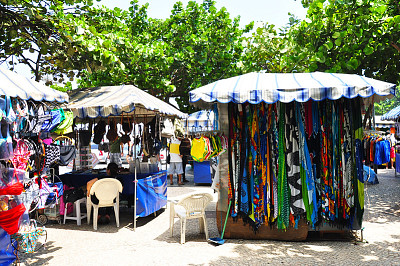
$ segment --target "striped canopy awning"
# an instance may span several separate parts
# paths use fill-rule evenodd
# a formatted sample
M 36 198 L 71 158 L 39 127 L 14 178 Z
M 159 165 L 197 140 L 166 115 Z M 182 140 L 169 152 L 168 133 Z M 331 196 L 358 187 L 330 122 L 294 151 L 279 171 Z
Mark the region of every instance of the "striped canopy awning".
M 143 91 L 132 85 L 121 85 L 119 86 L 107 86 L 90 88 L 75 90 L 70 93 L 70 103 L 68 106 L 73 112 L 75 117 L 84 118 L 88 117 L 92 118 L 101 117 L 107 117 L 111 115 L 120 115 L 124 113 L 129 113 L 136 109 L 136 115 L 152 115 L 157 112 L 172 117 L 186 118 L 188 116 L 171 105 Z
M 375 94 L 375 100 L 380 100 L 380 96 L 388 97 L 395 93 L 395 84 L 385 82 L 354 74 L 344 74 L 317 72 L 309 73 L 274 73 L 252 72 L 247 74 L 242 75 L 217 81 L 193 90 L 190 93 L 190 103 L 204 102 L 208 103 L 212 102 L 229 103 L 227 102 L 257 104 L 261 102 L 274 103 L 278 101 L 287 103 L 292 101 L 305 102 L 311 99 L 319 101 L 326 99 L 336 100 L 342 97 L 350 98 L 354 98 L 358 96 L 365 97 L 369 97 Z
M 190 132 L 209 131 L 213 131 L 214 129 L 214 112 L 209 110 L 202 110 L 197 112 L 193 113 L 188 116 L 187 121 L 188 131 Z
M 380 116 L 376 115 L 375 118 L 375 126 L 378 128 L 390 128 L 395 127 L 395 122 L 391 121 L 387 121 L 386 119 L 386 121 L 382 119 L 383 117 L 384 116 Z
M 400 106 L 398 106 L 396 107 L 384 114 L 381 118 L 381 120 L 397 120 L 400 116 Z
M 20 99 L 27 100 L 32 99 L 36 101 L 46 101 L 51 102 L 56 101 L 60 103 L 68 102 L 68 94 L 55 90 L 40 83 L 25 77 L 9 70 L 0 67 L 0 95 L 6 95 L 12 97 L 19 97 Z

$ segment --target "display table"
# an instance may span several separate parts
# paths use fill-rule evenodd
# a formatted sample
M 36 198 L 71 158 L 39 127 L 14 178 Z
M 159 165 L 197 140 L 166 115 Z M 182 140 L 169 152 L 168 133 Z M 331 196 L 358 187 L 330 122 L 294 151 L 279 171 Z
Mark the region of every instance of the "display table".
M 136 214 L 140 217 L 145 217 L 167 205 L 167 171 L 160 171 L 160 172 L 145 174 L 137 174 L 137 199 Z M 61 181 L 66 185 L 73 187 L 77 187 L 86 186 L 87 182 L 95 178 L 102 178 L 106 177 L 106 173 L 93 174 L 90 172 L 84 172 L 82 173 L 68 173 L 60 176 Z M 134 195 L 135 187 L 134 183 L 135 175 L 131 173 L 129 174 L 122 174 L 117 176 L 117 179 L 120 180 L 123 186 L 123 190 L 122 194 L 129 195 Z

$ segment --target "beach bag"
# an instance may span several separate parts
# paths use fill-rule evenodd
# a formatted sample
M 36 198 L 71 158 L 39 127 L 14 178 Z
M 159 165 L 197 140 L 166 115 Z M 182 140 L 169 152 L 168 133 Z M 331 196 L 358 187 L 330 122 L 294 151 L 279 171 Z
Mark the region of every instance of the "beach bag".
M 44 131 L 49 132 L 55 129 L 61 122 L 65 120 L 65 115 L 63 109 L 60 108 L 60 109 L 51 110 L 50 112 L 51 116 L 51 119 L 44 121 L 41 128 L 41 131 Z
M 103 138 L 106 131 L 106 124 L 104 120 L 100 120 L 94 128 L 94 132 L 93 143 L 98 144 L 100 144 Z
M 109 123 L 109 129 L 106 136 L 107 138 L 110 142 L 114 142 L 118 137 L 117 128 L 115 121 L 111 120 Z
M 71 111 L 68 111 L 64 112 L 64 120 L 55 128 L 50 132 L 53 132 L 59 135 L 62 135 L 67 134 L 73 132 L 72 126 L 73 124 L 73 112 Z
M 40 248 L 44 246 L 47 239 L 47 232 L 44 227 L 38 227 L 37 224 L 35 220 L 31 220 L 29 226 L 23 230 L 20 231 L 12 235 L 11 238 L 15 239 L 17 241 L 18 245 L 17 250 L 21 252 L 28 253 L 32 253 L 38 251 Z M 42 243 L 39 247 L 38 244 L 38 240 L 40 236 L 45 236 L 45 238 L 44 243 Z
M 73 189 L 65 190 L 63 195 L 64 203 L 72 203 L 79 199 L 86 197 L 84 191 L 80 188 L 75 188 Z
M 101 143 L 98 145 L 98 150 L 106 152 L 109 152 L 109 143 L 103 143 L 105 142 Z

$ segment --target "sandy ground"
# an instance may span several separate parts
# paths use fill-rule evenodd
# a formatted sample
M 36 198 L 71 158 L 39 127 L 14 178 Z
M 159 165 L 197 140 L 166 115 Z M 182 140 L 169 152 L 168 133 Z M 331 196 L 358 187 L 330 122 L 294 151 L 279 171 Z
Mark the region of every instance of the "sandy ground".
M 186 241 L 185 245 L 180 245 L 180 224 L 178 219 L 175 220 L 174 234 L 171 238 L 169 231 L 169 209 L 161 209 L 156 216 L 150 216 L 137 219 L 137 228 L 133 231 L 133 210 L 121 207 L 121 226 L 117 228 L 114 220 L 108 225 L 99 225 L 98 231 L 94 231 L 91 225 L 87 225 L 86 220 L 80 227 L 73 221 L 69 221 L 64 225 L 53 223 L 46 226 L 48 237 L 46 248 L 32 254 L 20 254 L 21 265 L 264 265 L 268 264 L 305 265 L 400 265 L 400 177 L 394 178 L 394 170 L 379 170 L 379 184 L 367 186 L 365 192 L 365 203 L 366 209 L 364 217 L 363 230 L 364 241 L 328 241 L 321 239 L 315 239 L 304 242 L 288 242 L 261 240 L 237 240 L 229 239 L 222 246 L 215 246 L 208 243 L 204 234 L 200 234 L 197 220 L 189 220 L 187 226 Z M 190 182 L 182 186 L 168 186 L 168 199 L 178 198 L 190 193 L 201 192 L 211 193 L 214 197 L 214 201 L 207 207 L 207 220 L 210 237 L 218 237 L 215 214 L 217 195 L 209 186 L 201 186 L 193 184 L 193 177 L 189 176 Z

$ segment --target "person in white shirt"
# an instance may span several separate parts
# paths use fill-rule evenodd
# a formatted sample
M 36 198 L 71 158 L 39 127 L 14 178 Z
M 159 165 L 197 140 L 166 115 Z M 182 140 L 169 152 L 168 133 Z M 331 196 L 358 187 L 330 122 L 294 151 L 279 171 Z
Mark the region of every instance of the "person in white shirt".
M 180 153 L 179 148 L 181 141 L 177 138 L 173 137 L 170 142 L 169 144 L 170 164 L 167 172 L 170 179 L 170 185 L 173 185 L 173 175 L 176 174 L 178 175 L 178 185 L 183 185 L 182 178 L 183 171 L 182 164 L 182 156 Z

